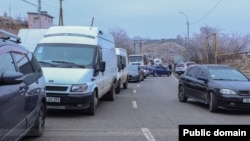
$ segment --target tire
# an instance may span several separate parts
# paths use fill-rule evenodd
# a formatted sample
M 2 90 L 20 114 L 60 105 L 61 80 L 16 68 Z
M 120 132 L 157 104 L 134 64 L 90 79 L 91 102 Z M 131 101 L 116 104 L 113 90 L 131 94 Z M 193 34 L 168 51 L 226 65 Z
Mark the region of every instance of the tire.
M 114 101 L 115 99 L 115 84 L 113 83 L 109 91 L 106 95 L 106 99 L 109 101 Z
M 183 86 L 179 86 L 178 89 L 178 98 L 180 102 L 186 102 L 188 98 L 185 96 L 184 87 Z
M 212 92 L 210 92 L 209 95 L 209 111 L 212 112 L 217 112 L 218 110 L 217 100 L 215 94 Z
M 154 76 L 157 76 L 157 73 L 154 73 Z
M 144 81 L 144 76 L 145 75 L 141 74 L 141 81 Z
M 43 102 L 41 102 L 41 103 L 38 115 L 36 122 L 34 126 L 31 130 L 29 134 L 29 136 L 39 137 L 43 135 L 45 123 L 46 113 L 46 108 Z
M 117 95 L 118 94 L 120 93 L 121 86 L 119 85 L 121 85 L 120 80 L 118 80 L 115 91 Z
M 87 110 L 87 114 L 90 115 L 95 115 L 96 108 L 98 104 L 98 100 L 96 91 L 94 91 L 92 96 L 90 100 L 90 104 Z
M 128 88 L 128 77 L 125 82 L 124 84 L 123 82 L 123 88 L 126 89 Z

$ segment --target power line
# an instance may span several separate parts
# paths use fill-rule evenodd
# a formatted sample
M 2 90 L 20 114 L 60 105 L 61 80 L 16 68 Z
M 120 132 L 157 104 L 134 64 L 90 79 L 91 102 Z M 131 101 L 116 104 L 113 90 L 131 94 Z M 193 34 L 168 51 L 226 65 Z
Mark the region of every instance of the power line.
M 213 13 L 213 10 L 217 8 L 217 7 L 222 1 L 223 0 L 219 0 L 214 7 L 210 10 L 202 17 L 198 20 L 190 24 L 195 24 L 206 18 L 212 11 Z

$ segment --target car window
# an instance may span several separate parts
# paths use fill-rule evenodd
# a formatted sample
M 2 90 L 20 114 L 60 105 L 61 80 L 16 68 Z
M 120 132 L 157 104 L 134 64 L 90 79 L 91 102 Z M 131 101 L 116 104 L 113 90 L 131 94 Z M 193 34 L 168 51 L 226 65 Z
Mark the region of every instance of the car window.
M 207 78 L 205 72 L 201 69 L 199 68 L 197 73 L 196 78 L 203 78 L 203 79 Z
M 23 54 L 12 53 L 12 54 L 16 61 L 17 65 L 17 68 L 18 66 L 20 72 L 24 74 L 26 74 L 33 73 L 34 71 L 33 67 L 32 66 L 27 57 L 28 56 L 26 56 Z
M 191 77 L 195 77 L 196 73 L 197 75 L 198 68 L 197 67 L 193 67 L 188 70 L 187 71 L 186 75 Z
M 1 76 L 3 72 L 8 71 L 16 71 L 14 64 L 13 63 L 12 64 L 13 60 L 10 54 L 11 53 L 5 53 L 7 54 L 0 55 L 0 76 Z

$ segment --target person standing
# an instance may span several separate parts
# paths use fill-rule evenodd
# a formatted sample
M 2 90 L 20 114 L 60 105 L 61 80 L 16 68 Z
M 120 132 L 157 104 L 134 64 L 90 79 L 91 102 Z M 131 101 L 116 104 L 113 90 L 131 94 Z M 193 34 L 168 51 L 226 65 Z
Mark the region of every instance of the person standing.
M 172 66 L 170 62 L 168 66 L 168 67 L 170 71 L 170 76 L 172 73 Z

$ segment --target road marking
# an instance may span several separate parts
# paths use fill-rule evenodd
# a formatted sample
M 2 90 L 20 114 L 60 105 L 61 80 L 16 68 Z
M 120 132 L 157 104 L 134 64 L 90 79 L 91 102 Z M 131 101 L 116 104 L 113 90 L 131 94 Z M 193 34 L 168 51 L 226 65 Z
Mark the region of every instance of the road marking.
M 138 107 L 136 101 L 132 101 L 133 108 L 137 108 Z
M 137 84 L 137 87 L 140 87 L 140 84 Z
M 133 93 L 136 93 L 136 91 L 137 90 L 133 89 Z
M 142 131 L 144 135 L 147 139 L 149 141 L 156 141 L 152 134 L 151 133 L 148 128 L 141 128 Z
M 179 79 L 175 77 L 177 76 L 173 75 L 171 76 L 178 82 Z

